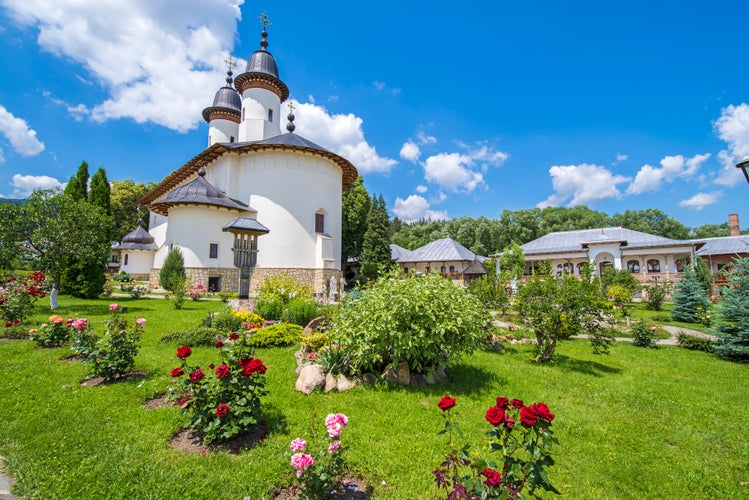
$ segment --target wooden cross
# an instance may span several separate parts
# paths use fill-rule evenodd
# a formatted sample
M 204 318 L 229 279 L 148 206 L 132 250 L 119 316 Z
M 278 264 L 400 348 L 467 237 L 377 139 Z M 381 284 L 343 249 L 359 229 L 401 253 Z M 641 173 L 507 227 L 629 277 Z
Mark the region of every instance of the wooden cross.
M 263 25 L 263 29 L 268 28 L 266 27 L 272 25 L 268 17 L 267 16 L 267 12 L 263 12 L 263 13 L 258 19 Z

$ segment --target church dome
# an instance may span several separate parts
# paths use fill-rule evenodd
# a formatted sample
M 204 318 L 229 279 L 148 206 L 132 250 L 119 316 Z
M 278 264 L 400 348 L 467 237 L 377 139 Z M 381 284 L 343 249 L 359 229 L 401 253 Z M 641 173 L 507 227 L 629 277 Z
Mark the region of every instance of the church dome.
M 239 94 L 231 85 L 233 81 L 231 68 L 228 69 L 226 79 L 227 85 L 220 88 L 215 95 L 212 106 L 205 108 L 202 113 L 204 120 L 209 122 L 214 118 L 220 118 L 229 119 L 233 121 L 238 122 L 241 115 L 242 102 Z
M 239 201 L 229 197 L 222 191 L 218 190 L 205 179 L 205 171 L 201 168 L 198 173 L 198 177 L 194 180 L 173 190 L 163 199 L 151 204 L 151 210 L 164 215 L 168 215 L 168 211 L 172 206 L 189 204 L 214 206 L 241 211 L 249 210 L 249 206 Z
M 247 73 L 264 73 L 272 76 L 276 78 L 279 78 L 278 68 L 274 58 L 271 53 L 263 49 L 261 49 L 254 52 L 248 60 L 245 71 Z
M 120 250 L 157 250 L 158 248 L 155 243 L 155 239 L 139 224 L 137 228 L 123 237 L 120 243 L 112 247 L 113 249 Z
M 260 43 L 261 49 L 255 51 L 248 60 L 244 73 L 238 75 L 235 81 L 235 87 L 240 94 L 250 88 L 263 88 L 274 92 L 282 102 L 288 98 L 289 94 L 288 87 L 280 79 L 277 64 L 272 54 L 267 51 L 268 42 L 267 39 L 268 33 L 264 28 L 261 33 L 262 39 Z

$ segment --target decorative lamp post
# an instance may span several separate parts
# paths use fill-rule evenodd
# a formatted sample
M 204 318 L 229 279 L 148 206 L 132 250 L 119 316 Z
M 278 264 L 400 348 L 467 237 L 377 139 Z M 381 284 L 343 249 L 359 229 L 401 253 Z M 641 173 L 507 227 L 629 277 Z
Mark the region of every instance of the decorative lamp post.
M 741 169 L 748 183 L 749 183 L 749 155 L 744 157 L 742 161 L 737 164 L 736 163 L 736 167 Z

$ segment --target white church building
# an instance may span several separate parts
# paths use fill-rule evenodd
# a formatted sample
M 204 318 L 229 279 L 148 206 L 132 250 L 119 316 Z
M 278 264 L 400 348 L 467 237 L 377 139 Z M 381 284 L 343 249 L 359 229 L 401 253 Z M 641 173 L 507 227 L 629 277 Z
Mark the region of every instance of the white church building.
M 325 282 L 341 276 L 342 192 L 350 187 L 358 174 L 353 164 L 344 158 L 294 133 L 293 108 L 286 121 L 281 118 L 281 105 L 289 96 L 289 89 L 280 78 L 275 59 L 267 49 L 267 32 L 264 25 L 260 49 L 251 54 L 244 71 L 233 80 L 230 67 L 226 85 L 218 90 L 212 106 L 203 109 L 203 117 L 208 123 L 208 147 L 165 178 L 137 203 L 150 209 L 149 233 L 154 242 L 145 242 L 143 234 L 131 236 L 140 243 L 137 258 L 127 255 L 127 248 L 121 248 L 121 269 L 135 275 L 148 275 L 151 286 L 158 286 L 160 271 L 167 255 L 173 248 L 181 248 L 189 280 L 216 291 L 238 291 L 241 298 L 257 290 L 266 276 L 282 273 L 289 274 L 310 285 L 319 293 L 325 292 Z M 281 133 L 282 120 L 288 132 Z

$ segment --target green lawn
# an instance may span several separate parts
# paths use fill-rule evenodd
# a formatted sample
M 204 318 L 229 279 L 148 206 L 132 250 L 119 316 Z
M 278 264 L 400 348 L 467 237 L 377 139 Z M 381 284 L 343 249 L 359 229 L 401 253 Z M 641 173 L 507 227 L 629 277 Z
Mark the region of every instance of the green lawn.
M 177 408 L 143 409 L 142 402 L 165 391 L 170 382 L 169 370 L 177 364 L 173 347 L 156 341 L 164 333 L 197 325 L 206 312 L 223 308 L 221 302 L 188 302 L 183 311 L 174 311 L 167 301 L 155 299 L 116 299 L 129 309 L 128 318 L 139 314 L 149 321 L 135 368 L 148 372 L 148 378 L 92 388 L 78 386 L 85 373 L 80 363 L 62 361 L 69 349 L 38 350 L 31 341 L 0 341 L 0 455 L 5 456 L 16 479 L 13 492 L 21 497 L 56 498 L 268 498 L 268 492 L 289 483 L 288 442 L 298 436 L 308 437 L 312 413 L 318 416 L 317 430 L 323 429 L 320 420 L 329 412 L 343 412 L 351 419 L 343 438 L 351 448 L 347 455 L 353 474 L 363 476 L 374 488 L 374 498 L 435 498 L 432 473 L 445 450 L 444 438 L 436 435 L 442 421 L 435 403 L 446 392 L 458 398 L 459 423 L 476 448 L 484 448 L 485 410 L 500 395 L 547 403 L 555 414 L 556 466 L 549 469 L 549 477 L 565 498 L 735 498 L 749 495 L 749 487 L 739 485 L 749 479 L 749 391 L 749 366 L 727 363 L 709 354 L 670 347 L 644 349 L 628 344 L 617 344 L 607 356 L 593 356 L 586 340 L 561 342 L 555 360 L 549 365 L 533 364 L 534 346 L 512 344 L 504 354 L 480 351 L 453 368 L 447 383 L 433 388 L 358 387 L 347 393 L 303 395 L 294 391 L 294 348 L 258 350 L 266 365 L 270 393 L 264 400 L 270 431 L 265 443 L 236 455 L 225 453 L 187 454 L 170 449 L 169 439 L 186 422 Z M 60 315 L 78 314 L 102 322 L 110 300 L 83 301 L 62 297 Z M 207 364 L 214 360 L 211 348 L 195 348 L 195 358 Z M 34 321 L 45 321 L 50 314 L 38 305 Z

